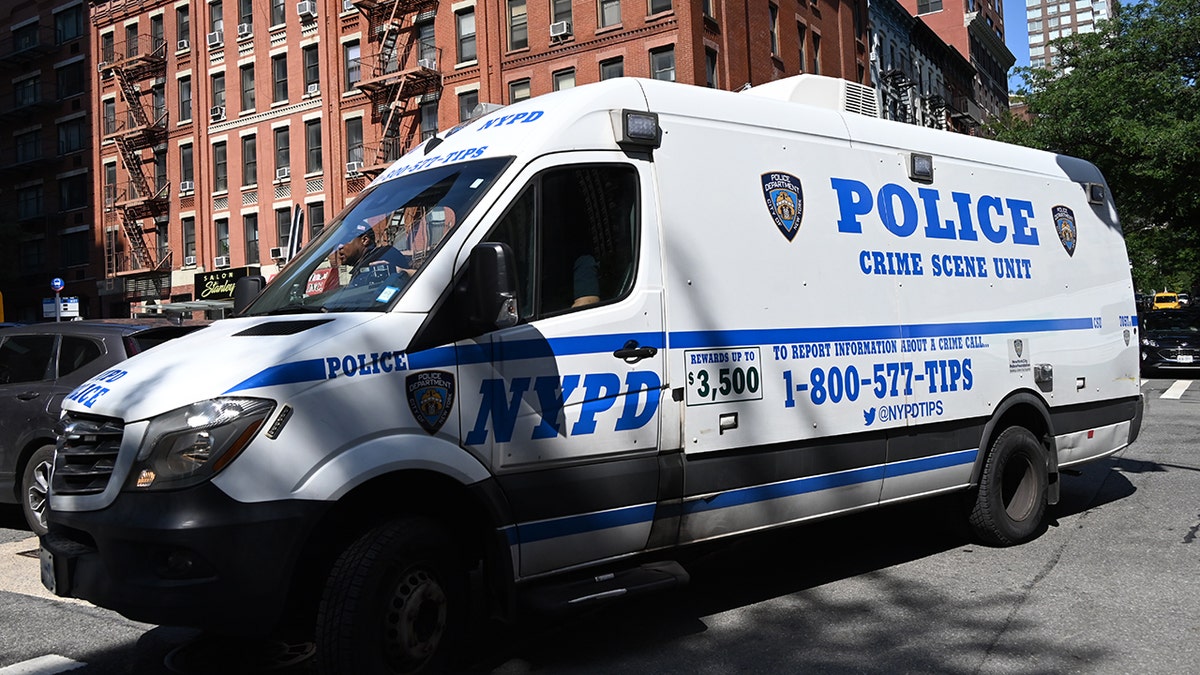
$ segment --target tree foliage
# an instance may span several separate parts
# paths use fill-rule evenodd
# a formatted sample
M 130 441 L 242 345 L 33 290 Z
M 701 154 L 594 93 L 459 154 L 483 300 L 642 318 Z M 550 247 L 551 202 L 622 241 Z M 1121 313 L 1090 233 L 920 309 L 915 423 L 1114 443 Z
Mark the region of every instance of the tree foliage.
M 1096 32 L 1076 34 L 1054 41 L 1061 69 L 1021 68 L 1029 117 L 1009 115 L 989 126 L 988 131 L 1001 140 L 1084 158 L 1096 164 L 1107 178 L 1121 216 L 1139 289 L 1190 289 L 1200 276 L 1197 254 L 1200 249 L 1200 93 L 1196 90 L 1200 69 L 1200 0 L 1162 0 L 1115 6 L 1111 20 L 1098 23 Z

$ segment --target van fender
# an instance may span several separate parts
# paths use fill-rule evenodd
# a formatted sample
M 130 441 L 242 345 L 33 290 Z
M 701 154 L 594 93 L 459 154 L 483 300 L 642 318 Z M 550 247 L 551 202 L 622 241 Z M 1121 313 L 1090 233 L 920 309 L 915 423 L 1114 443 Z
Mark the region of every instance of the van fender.
M 292 489 L 292 497 L 299 499 L 336 502 L 357 487 L 379 476 L 407 470 L 422 470 L 443 474 L 463 485 L 477 484 L 492 477 L 490 471 L 478 458 L 454 443 L 441 437 L 410 434 L 397 434 L 373 437 L 331 453 L 303 477 Z
M 1017 425 L 1026 427 L 1042 441 L 1047 449 L 1048 467 L 1048 504 L 1053 505 L 1059 502 L 1058 458 L 1054 430 L 1048 405 L 1041 396 L 1030 390 L 1021 390 L 1012 393 L 998 404 L 992 416 L 984 426 L 979 445 L 979 450 L 971 473 L 970 487 L 977 488 L 992 441 L 1009 426 Z

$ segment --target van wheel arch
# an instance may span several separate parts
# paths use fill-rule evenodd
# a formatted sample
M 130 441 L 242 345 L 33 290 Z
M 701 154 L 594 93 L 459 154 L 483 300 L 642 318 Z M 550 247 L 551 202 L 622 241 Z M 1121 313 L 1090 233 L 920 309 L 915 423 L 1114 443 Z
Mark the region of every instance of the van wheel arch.
M 998 437 L 1007 429 L 1014 426 L 1020 426 L 1032 432 L 1046 449 L 1054 499 L 1050 503 L 1057 503 L 1057 478 L 1058 469 L 1057 452 L 1054 441 L 1054 430 L 1049 411 L 1049 407 L 1040 396 L 1030 391 L 1019 391 L 1006 398 L 996 407 L 996 411 L 984 427 L 978 448 L 979 452 L 972 471 L 970 484 L 972 488 L 977 488 L 983 472 L 987 455 Z
M 335 503 L 314 526 L 298 558 L 285 616 L 295 618 L 280 629 L 286 634 L 308 635 L 315 622 L 322 589 L 339 556 L 367 532 L 402 516 L 425 519 L 454 534 L 465 570 L 481 569 L 484 583 L 493 591 L 497 582 L 512 581 L 512 566 L 507 547 L 499 540 L 496 505 L 489 503 L 490 495 L 481 500 L 479 486 L 467 486 L 444 474 L 422 470 L 409 470 L 376 477 L 352 490 Z M 488 599 L 494 611 L 506 612 L 507 601 L 498 609 L 494 606 L 506 598 L 493 592 Z

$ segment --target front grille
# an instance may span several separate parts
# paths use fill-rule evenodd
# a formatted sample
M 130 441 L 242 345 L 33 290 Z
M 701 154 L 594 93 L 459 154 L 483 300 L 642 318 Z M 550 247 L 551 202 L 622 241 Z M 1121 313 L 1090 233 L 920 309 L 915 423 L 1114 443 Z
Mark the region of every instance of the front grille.
M 103 492 L 111 479 L 121 443 L 123 432 L 123 422 L 117 419 L 76 416 L 68 413 L 57 427 L 58 439 L 54 470 L 52 476 L 52 492 L 59 495 L 89 495 Z

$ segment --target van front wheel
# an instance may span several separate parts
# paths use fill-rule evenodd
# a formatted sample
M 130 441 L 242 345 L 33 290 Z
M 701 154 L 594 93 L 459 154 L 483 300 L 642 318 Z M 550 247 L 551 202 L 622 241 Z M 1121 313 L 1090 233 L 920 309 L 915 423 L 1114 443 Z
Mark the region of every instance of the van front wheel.
M 970 526 L 976 537 L 985 543 L 1001 546 L 1018 544 L 1033 538 L 1040 530 L 1047 506 L 1048 467 L 1046 449 L 1030 431 L 1022 427 L 1010 427 L 1000 434 L 993 443 L 987 457 L 969 517 Z
M 466 578 L 451 538 L 435 522 L 422 518 L 407 517 L 394 520 L 366 533 L 339 556 L 324 589 L 319 608 L 316 629 L 318 662 L 322 673 L 375 674 L 442 672 L 449 667 L 449 658 L 466 622 Z

